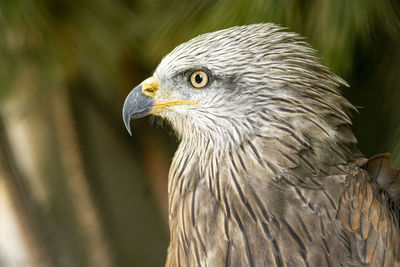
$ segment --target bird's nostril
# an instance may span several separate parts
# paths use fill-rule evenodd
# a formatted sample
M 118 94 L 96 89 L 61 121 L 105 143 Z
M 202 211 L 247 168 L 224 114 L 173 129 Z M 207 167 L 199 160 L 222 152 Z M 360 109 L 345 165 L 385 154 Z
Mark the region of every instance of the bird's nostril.
M 151 77 L 142 82 L 141 87 L 142 85 L 142 93 L 150 97 L 154 98 L 156 92 L 158 88 L 158 85 L 154 77 Z
M 146 96 L 154 97 L 155 95 L 156 89 L 150 86 L 148 87 L 144 87 L 142 90 L 143 94 L 148 95 Z

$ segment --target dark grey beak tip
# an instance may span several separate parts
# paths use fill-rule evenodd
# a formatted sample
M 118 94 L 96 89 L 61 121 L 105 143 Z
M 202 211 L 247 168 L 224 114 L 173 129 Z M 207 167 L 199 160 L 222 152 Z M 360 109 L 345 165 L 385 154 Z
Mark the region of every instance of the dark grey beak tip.
M 124 115 L 124 118 L 123 118 L 125 126 L 130 136 L 132 136 L 132 132 L 130 124 L 130 116 L 126 117 Z
M 130 124 L 130 121 L 133 119 L 144 117 L 150 114 L 152 109 L 153 109 L 153 105 L 155 101 L 153 98 L 143 94 L 141 85 L 134 88 L 128 95 L 124 102 L 122 114 L 124 123 L 128 132 L 132 137 L 132 132 Z
M 122 112 L 124 124 L 130 136 L 132 136 L 132 132 L 131 128 L 130 123 L 132 116 L 133 107 L 131 102 L 132 102 L 131 98 L 132 92 L 133 91 L 131 91 L 125 100 L 123 107 L 123 112 Z

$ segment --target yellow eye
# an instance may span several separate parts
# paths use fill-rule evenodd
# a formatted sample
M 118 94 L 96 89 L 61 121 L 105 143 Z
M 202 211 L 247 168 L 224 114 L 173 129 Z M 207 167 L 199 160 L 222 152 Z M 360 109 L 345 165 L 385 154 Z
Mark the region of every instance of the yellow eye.
M 207 73 L 206 73 L 203 71 L 197 70 L 192 73 L 190 77 L 190 82 L 193 87 L 197 88 L 201 88 L 205 87 L 208 83 L 209 79 Z

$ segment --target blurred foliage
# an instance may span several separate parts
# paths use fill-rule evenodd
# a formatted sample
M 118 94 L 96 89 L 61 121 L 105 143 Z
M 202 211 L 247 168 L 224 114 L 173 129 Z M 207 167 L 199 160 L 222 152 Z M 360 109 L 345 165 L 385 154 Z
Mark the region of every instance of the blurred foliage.
M 167 168 L 177 144 L 175 138 L 164 134 L 165 130 L 149 126 L 147 119 L 135 122 L 133 138 L 128 138 L 120 116 L 123 100 L 132 87 L 151 74 L 163 56 L 177 45 L 199 34 L 236 25 L 263 22 L 275 22 L 299 33 L 320 52 L 324 63 L 349 82 L 351 88 L 344 88 L 344 93 L 359 109 L 359 114 L 354 114 L 354 129 L 362 150 L 367 156 L 386 151 L 393 153 L 394 166 L 400 167 L 400 6 L 397 0 L 332 1 L 326 0 L 289 1 L 203 0 L 182 1 L 142 0 L 133 1 L 123 0 L 72 1 L 62 0 L 0 0 L 0 114 L 5 119 L 4 133 L 10 138 L 8 161 L 13 161 L 27 184 L 24 191 L 32 191 L 33 209 L 40 214 L 32 219 L 43 225 L 42 231 L 35 231 L 40 235 L 45 235 L 42 255 L 50 254 L 50 266 L 94 266 L 90 242 L 86 240 L 85 217 L 77 206 L 86 193 L 91 194 L 87 202 L 98 211 L 94 217 L 101 222 L 97 234 L 102 235 L 111 259 L 109 265 L 122 266 L 159 266 L 163 262 L 167 244 L 165 205 Z M 69 157 L 76 158 L 81 180 L 68 179 L 72 173 Z M 90 192 L 76 193 L 75 181 L 88 186 Z M 65 153 L 63 147 L 78 147 L 72 154 Z M 66 128 L 73 133 L 72 137 L 63 135 Z M 65 113 L 57 111 L 62 106 Z M 24 201 L 16 196 L 15 201 Z

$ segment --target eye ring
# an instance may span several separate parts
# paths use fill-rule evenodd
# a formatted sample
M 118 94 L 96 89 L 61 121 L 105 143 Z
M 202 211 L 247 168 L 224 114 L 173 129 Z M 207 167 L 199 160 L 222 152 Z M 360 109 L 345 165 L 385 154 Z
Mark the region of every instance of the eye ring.
M 208 74 L 206 72 L 199 70 L 195 70 L 190 76 L 190 82 L 193 87 L 199 89 L 204 87 L 208 84 L 209 80 Z

